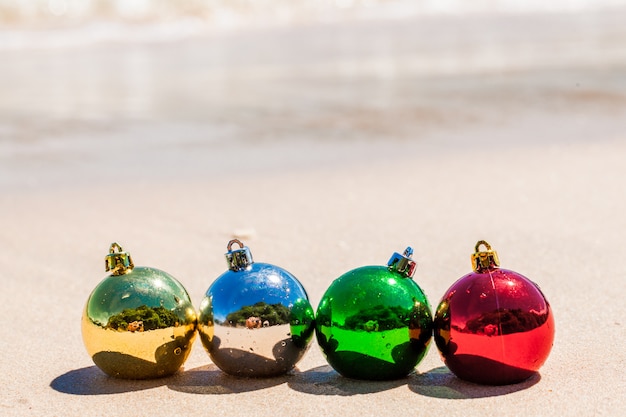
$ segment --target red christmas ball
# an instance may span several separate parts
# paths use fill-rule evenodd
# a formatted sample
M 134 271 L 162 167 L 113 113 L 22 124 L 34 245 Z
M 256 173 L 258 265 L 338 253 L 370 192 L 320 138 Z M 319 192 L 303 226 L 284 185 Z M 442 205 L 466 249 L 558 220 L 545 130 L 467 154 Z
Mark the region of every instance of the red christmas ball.
M 474 272 L 467 274 L 454 283 L 445 294 L 438 306 L 434 321 L 435 342 L 448 368 L 459 378 L 480 384 L 499 385 L 522 382 L 537 372 L 549 355 L 554 341 L 554 319 L 549 303 L 537 285 L 519 273 L 500 268 L 496 252 L 492 250 L 487 242 L 479 241 L 476 246 L 476 252 L 472 257 Z M 479 245 L 484 245 L 488 250 L 479 252 Z

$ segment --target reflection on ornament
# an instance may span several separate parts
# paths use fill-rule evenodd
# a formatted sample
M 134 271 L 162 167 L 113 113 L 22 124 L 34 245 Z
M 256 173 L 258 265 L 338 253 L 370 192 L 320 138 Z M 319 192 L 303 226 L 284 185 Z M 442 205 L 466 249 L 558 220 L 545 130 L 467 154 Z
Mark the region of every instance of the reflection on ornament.
M 153 268 L 143 267 L 135 267 L 129 253 L 123 251 L 119 244 L 113 243 L 105 259 L 106 271 L 112 273 L 93 290 L 87 301 L 82 318 L 82 333 L 85 346 L 97 366 L 110 376 L 131 379 L 141 379 L 161 377 L 173 374 L 182 366 L 190 352 L 195 335 L 196 323 L 196 314 L 186 290 L 176 279 L 164 272 Z
M 386 266 L 366 266 L 349 271 L 334 281 L 321 299 L 316 318 L 316 333 L 319 344 L 330 365 L 338 372 L 347 377 L 370 380 L 385 380 L 401 378 L 410 373 L 425 355 L 432 335 L 432 318 L 427 298 L 421 289 L 412 279 L 416 264 L 411 258 L 412 248 L 407 248 L 403 255 L 395 253 Z
M 232 375 L 254 377 L 268 377 L 283 374 L 291 370 L 302 357 L 310 345 L 314 327 L 314 313 L 303 285 L 292 274 L 277 266 L 264 263 L 255 263 L 248 248 L 236 239 L 228 243 L 226 258 L 229 270 L 216 279 L 207 291 L 199 310 L 199 331 L 202 342 L 214 363 L 222 370 Z M 236 244 L 240 249 L 232 248 Z
M 520 274 L 513 271 L 499 268 L 499 261 L 496 253 L 486 241 L 479 241 L 472 256 L 474 272 L 465 275 L 452 285 L 441 300 L 435 315 L 435 340 L 445 362 L 452 372 L 460 378 L 477 383 L 497 385 L 521 382 L 537 372 L 549 355 L 554 340 L 554 318 L 549 304 L 536 284 Z M 479 251 L 480 246 L 485 246 L 486 251 Z

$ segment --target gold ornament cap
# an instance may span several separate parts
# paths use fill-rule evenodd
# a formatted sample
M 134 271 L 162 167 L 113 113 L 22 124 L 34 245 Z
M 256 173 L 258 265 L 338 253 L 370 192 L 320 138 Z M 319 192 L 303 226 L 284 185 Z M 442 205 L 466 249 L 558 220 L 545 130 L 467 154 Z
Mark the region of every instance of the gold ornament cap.
M 395 271 L 406 277 L 412 278 L 415 272 L 417 265 L 415 261 L 411 259 L 413 253 L 413 249 L 408 246 L 402 254 L 395 252 L 389 260 L 387 265 L 390 271 Z
M 493 268 L 498 268 L 500 264 L 498 256 L 496 251 L 492 249 L 490 244 L 483 240 L 481 240 L 476 243 L 475 248 L 475 253 L 471 255 L 472 266 L 474 271 L 479 272 L 486 269 Z M 482 251 L 478 251 L 481 245 L 485 247 L 486 250 Z
M 111 275 L 116 276 L 122 275 L 131 272 L 134 266 L 131 256 L 128 252 L 124 252 L 122 247 L 116 242 L 111 244 L 109 251 L 109 254 L 105 256 L 105 264 L 106 272 L 111 272 Z
M 228 242 L 227 249 L 228 251 L 225 255 L 229 270 L 234 271 L 239 271 L 248 269 L 254 262 L 249 248 L 236 238 Z M 235 243 L 241 248 L 233 250 L 232 247 Z

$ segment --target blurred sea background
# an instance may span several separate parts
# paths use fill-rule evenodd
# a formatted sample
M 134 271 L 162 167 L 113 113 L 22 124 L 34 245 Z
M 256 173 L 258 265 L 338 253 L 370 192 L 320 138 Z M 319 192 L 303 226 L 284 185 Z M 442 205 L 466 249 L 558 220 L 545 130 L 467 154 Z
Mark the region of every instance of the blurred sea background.
M 482 146 L 556 146 L 590 140 L 623 140 L 626 121 L 626 0 L 301 0 L 151 0 L 0 0 L 0 189 L 34 189 L 109 181 L 112 172 L 134 181 L 213 177 L 237 172 L 277 171 L 372 160 L 417 152 L 457 152 Z
M 29 48 L 59 48 L 93 44 L 99 42 L 148 42 L 169 41 L 218 32 L 337 22 L 372 20 L 400 20 L 444 16 L 511 15 L 550 13 L 590 13 L 620 11 L 626 6 L 626 0 L 554 0 L 549 2 L 540 0 L 352 0 L 187 0 L 172 1 L 157 0 L 0 0 L 0 50 L 11 50 Z

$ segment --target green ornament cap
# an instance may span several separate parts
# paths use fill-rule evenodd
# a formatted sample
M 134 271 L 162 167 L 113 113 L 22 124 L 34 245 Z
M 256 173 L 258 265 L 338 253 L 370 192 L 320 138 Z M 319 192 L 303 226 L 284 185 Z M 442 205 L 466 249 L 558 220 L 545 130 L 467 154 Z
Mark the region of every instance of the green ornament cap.
M 133 270 L 134 266 L 132 259 L 129 253 L 124 251 L 122 247 L 116 242 L 111 244 L 109 251 L 109 254 L 105 256 L 105 268 L 106 272 L 111 272 L 111 275 L 117 276 L 129 273 Z
M 228 251 L 225 255 L 227 263 L 229 270 L 237 272 L 248 269 L 254 262 L 249 248 L 236 238 L 228 242 L 227 249 Z M 240 248 L 238 249 L 232 250 L 232 246 L 235 244 L 238 244 Z
M 411 259 L 413 253 L 413 249 L 411 247 L 407 247 L 402 255 L 396 252 L 395 252 L 389 260 L 387 265 L 390 271 L 395 271 L 406 277 L 412 278 L 415 272 L 417 265 L 415 261 Z

